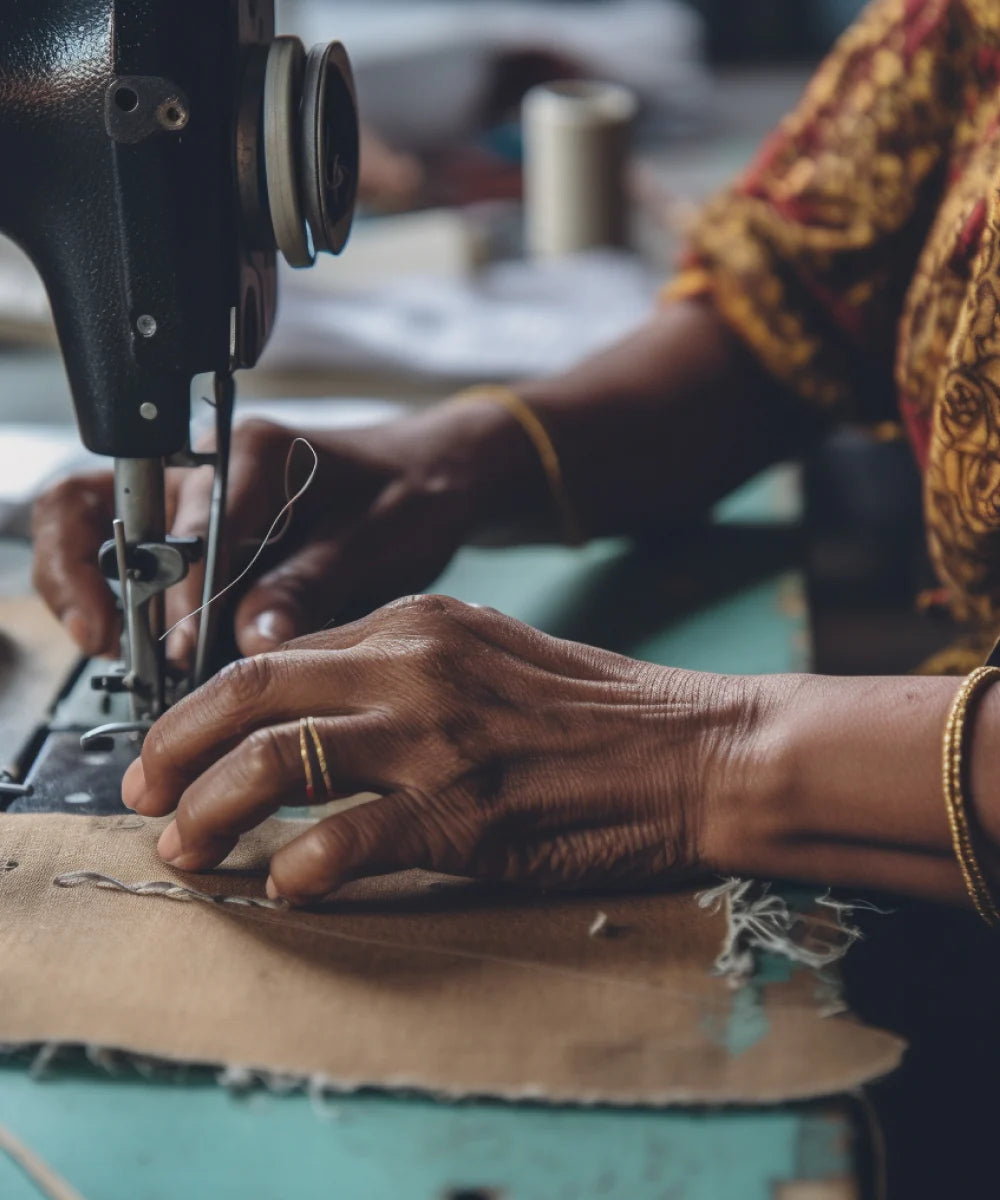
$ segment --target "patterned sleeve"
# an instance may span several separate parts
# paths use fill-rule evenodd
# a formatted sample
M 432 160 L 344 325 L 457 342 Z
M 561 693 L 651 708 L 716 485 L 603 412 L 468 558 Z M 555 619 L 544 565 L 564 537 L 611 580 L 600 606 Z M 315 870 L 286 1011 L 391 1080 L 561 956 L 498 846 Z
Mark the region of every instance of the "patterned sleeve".
M 948 143 L 962 97 L 963 60 L 970 39 L 963 37 L 964 10 L 959 0 L 875 0 L 840 41 L 814 78 L 799 106 L 765 143 L 742 178 L 706 205 L 690 233 L 684 271 L 668 295 L 709 292 L 723 315 L 774 376 L 807 401 L 853 419 L 881 420 L 892 412 L 892 371 L 897 324 L 905 292 L 941 192 Z

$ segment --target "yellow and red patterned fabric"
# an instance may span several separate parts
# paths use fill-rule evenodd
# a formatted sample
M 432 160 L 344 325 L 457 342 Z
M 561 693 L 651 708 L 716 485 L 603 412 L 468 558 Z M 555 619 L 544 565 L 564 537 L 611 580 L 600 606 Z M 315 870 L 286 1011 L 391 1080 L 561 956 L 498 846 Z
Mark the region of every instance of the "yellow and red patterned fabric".
M 780 125 L 739 180 L 707 204 L 692 230 L 683 273 L 671 291 L 674 296 L 706 292 L 771 373 L 806 401 L 847 419 L 882 421 L 897 407 L 924 472 L 927 527 L 932 559 L 958 615 L 994 622 L 1000 617 L 1000 0 L 874 0 L 817 73 L 797 110 Z

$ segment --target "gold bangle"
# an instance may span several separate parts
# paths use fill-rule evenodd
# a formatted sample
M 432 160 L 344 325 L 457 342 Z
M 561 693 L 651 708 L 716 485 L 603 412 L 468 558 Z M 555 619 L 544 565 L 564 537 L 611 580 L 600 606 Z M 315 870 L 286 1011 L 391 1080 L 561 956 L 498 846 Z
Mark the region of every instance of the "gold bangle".
M 969 768 L 966 756 L 974 712 L 980 698 L 989 687 L 1000 678 L 1000 668 L 986 666 L 975 669 L 964 681 L 953 702 L 946 722 L 943 745 L 943 787 L 954 851 L 966 888 L 979 915 L 988 926 L 995 926 L 1000 920 L 1000 913 L 976 852 L 975 841 L 968 814 L 968 784 Z
M 544 471 L 552 498 L 561 520 L 564 540 L 568 545 L 579 546 L 586 540 L 569 497 L 559 456 L 545 426 L 531 407 L 513 389 L 503 385 L 480 385 L 465 390 L 452 397 L 451 403 L 491 402 L 505 407 L 520 425 L 534 446 Z

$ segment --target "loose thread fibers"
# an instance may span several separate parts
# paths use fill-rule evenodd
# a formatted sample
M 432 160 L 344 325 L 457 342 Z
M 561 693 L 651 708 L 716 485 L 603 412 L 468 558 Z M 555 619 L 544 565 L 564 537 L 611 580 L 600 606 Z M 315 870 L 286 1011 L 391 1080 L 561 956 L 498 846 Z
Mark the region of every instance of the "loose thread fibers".
M 243 571 L 202 605 L 177 621 L 160 636 L 160 641 L 165 640 L 171 633 L 191 619 L 200 615 L 243 581 L 251 572 L 266 550 L 280 541 L 286 533 L 292 517 L 295 504 L 302 499 L 312 485 L 319 469 L 318 453 L 310 442 L 302 437 L 296 437 L 290 445 L 285 465 L 284 484 L 286 502 L 275 518 L 264 539 Z M 313 464 L 305 481 L 295 494 L 291 495 L 291 469 L 295 448 L 300 445 L 304 445 L 313 457 Z

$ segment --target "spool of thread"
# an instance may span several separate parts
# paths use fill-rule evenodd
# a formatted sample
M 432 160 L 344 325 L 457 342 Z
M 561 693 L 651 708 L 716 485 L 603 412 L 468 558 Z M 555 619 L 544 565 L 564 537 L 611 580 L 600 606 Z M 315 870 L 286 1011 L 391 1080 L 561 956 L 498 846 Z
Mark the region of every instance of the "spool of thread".
M 523 101 L 522 119 L 525 155 L 525 196 L 526 236 L 529 252 L 536 257 L 556 257 L 592 247 L 624 245 L 627 234 L 627 210 L 625 176 L 631 130 L 638 106 L 634 93 L 622 86 L 592 81 L 567 81 L 543 85 L 530 90 Z

